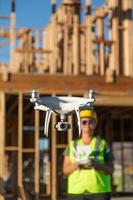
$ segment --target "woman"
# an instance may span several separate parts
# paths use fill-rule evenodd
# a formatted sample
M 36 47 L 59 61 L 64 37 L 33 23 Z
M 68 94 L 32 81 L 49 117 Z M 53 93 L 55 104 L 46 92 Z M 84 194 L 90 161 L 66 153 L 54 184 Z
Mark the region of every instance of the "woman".
M 97 121 L 97 116 L 95 111 L 86 109 L 80 112 L 81 124 L 81 128 L 82 132 L 81 137 L 75 140 L 70 141 L 70 142 L 64 153 L 63 170 L 64 174 L 68 176 L 68 198 L 71 200 L 81 200 L 85 199 L 92 200 L 111 200 L 111 174 L 113 173 L 114 167 L 113 161 L 114 157 L 106 141 L 99 136 L 94 136 L 94 132 L 96 127 Z

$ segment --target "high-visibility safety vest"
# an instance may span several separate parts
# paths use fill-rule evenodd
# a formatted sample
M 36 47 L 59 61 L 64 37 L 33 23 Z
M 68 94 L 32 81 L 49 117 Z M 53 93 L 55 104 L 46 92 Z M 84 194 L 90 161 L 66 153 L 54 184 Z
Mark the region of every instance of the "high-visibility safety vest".
M 111 192 L 111 179 L 110 175 L 104 173 L 104 172 L 93 169 L 78 169 L 68 175 L 68 194 L 72 194 L 91 193 L 100 193 Z M 90 157 L 93 159 L 98 160 L 96 161 L 100 164 L 104 164 L 105 162 L 104 158 L 105 148 L 107 144 L 105 140 L 100 138 L 101 137 L 94 137 L 91 142 L 90 145 Z M 69 151 L 69 156 L 72 163 L 76 162 L 75 161 L 74 154 L 75 142 L 73 141 L 70 142 Z M 76 148 L 77 148 L 84 145 L 82 139 L 78 139 L 76 142 Z

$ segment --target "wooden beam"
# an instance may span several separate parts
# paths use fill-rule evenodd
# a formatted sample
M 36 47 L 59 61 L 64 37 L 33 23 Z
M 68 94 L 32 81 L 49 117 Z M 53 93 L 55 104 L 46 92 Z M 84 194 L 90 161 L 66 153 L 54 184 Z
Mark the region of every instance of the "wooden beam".
M 46 94 L 50 94 L 53 92 L 65 93 L 68 94 L 68 92 L 73 91 L 73 93 L 81 93 L 81 94 L 85 91 L 90 91 L 88 90 L 92 88 L 95 90 L 99 92 L 105 92 L 109 94 L 113 94 L 114 93 L 119 96 L 119 93 L 124 93 L 125 95 L 129 93 L 132 94 L 133 88 L 133 79 L 124 77 L 121 76 L 116 79 L 114 83 L 106 83 L 105 80 L 105 76 L 75 76 L 69 75 L 71 76 L 53 75 L 40 75 L 36 76 L 28 74 L 29 75 L 17 74 L 15 75 L 11 74 L 10 77 L 10 81 L 6 82 L 2 82 L 2 77 L 0 77 L 0 90 L 13 94 L 15 94 L 19 92 L 24 92 L 26 93 L 30 91 L 34 88 L 39 89 L 39 92 Z
M 121 107 L 128 106 L 133 106 L 133 95 L 127 95 L 129 94 L 125 95 L 122 95 L 118 94 L 120 95 L 101 95 L 97 96 L 95 105 L 100 106 L 116 106 L 120 107 L 121 105 Z
M 50 54 L 52 51 L 48 49 L 39 48 L 33 49 L 24 49 L 16 48 L 16 50 L 15 48 L 16 52 L 23 53 L 43 53 Z
M 5 149 L 5 151 L 14 151 L 12 152 L 16 151 L 17 152 L 18 151 L 18 147 L 14 146 L 6 146 Z
M 93 37 L 95 38 L 91 41 L 94 43 L 98 43 L 100 46 L 100 43 L 104 43 L 105 44 L 103 45 L 110 46 L 115 43 L 114 42 L 113 40 L 104 39 L 100 37 Z

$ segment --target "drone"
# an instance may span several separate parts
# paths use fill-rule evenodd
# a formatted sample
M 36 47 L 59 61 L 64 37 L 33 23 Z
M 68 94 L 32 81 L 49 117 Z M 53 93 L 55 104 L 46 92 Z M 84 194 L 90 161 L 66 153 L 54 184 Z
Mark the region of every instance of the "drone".
M 51 114 L 54 112 L 56 114 L 60 117 L 60 121 L 56 124 L 55 123 L 55 128 L 59 131 L 66 131 L 71 128 L 72 128 L 72 125 L 67 122 L 67 116 L 76 113 L 77 118 L 77 122 L 79 129 L 79 135 L 81 134 L 80 115 L 80 109 L 81 111 L 82 107 L 86 107 L 92 109 L 93 109 L 93 104 L 96 100 L 95 97 L 95 93 L 93 89 L 89 90 L 88 98 L 77 97 L 61 96 L 41 96 L 41 98 L 39 94 L 34 88 L 31 93 L 30 102 L 34 104 L 34 109 L 37 110 L 45 111 L 46 113 L 44 127 L 44 133 L 47 137 L 48 135 L 49 126 Z

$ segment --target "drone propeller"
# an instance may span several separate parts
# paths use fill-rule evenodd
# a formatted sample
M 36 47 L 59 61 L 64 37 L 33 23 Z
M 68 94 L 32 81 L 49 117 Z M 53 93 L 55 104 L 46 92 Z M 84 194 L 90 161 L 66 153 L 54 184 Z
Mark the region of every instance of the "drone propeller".
M 25 100 L 26 99 L 27 99 L 31 101 L 31 98 L 35 97 L 34 98 L 36 97 L 38 100 L 39 96 L 39 92 L 38 94 L 37 90 L 33 89 L 32 91 L 25 92 L 23 96 Z

